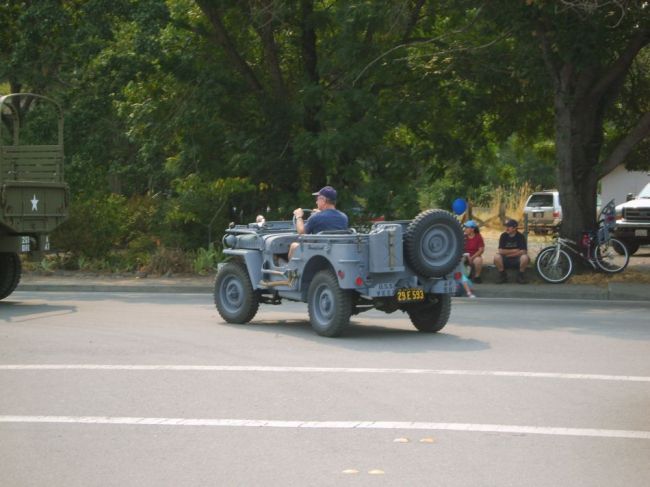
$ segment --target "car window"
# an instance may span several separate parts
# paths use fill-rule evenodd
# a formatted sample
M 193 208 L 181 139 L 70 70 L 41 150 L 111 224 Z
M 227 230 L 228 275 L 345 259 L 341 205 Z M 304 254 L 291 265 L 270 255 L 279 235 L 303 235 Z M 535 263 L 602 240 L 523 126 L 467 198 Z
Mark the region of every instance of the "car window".
M 530 198 L 527 204 L 528 207 L 553 207 L 553 194 L 533 194 Z

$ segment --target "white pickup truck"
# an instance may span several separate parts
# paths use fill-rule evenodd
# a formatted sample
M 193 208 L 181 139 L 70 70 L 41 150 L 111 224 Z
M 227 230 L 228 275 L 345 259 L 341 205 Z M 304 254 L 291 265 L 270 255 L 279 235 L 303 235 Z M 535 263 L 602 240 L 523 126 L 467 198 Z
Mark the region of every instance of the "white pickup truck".
M 623 242 L 628 249 L 630 255 L 634 254 L 638 249 L 640 245 L 650 244 L 650 183 L 648 183 L 636 197 L 622 204 L 616 205 L 616 216 L 617 220 L 614 232 L 614 236 Z

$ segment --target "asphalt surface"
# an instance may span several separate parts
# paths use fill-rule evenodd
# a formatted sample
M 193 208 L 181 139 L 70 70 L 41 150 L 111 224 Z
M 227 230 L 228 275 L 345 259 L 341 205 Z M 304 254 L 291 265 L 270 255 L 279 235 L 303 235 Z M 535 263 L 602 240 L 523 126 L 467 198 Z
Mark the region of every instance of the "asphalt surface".
M 644 487 L 650 484 L 650 385 L 648 304 L 612 301 L 501 299 L 455 299 L 449 324 L 439 334 L 419 334 L 404 314 L 373 311 L 356 316 L 344 336 L 335 340 L 317 336 L 309 326 L 306 307 L 302 302 L 263 307 L 249 325 L 228 325 L 219 318 L 209 294 L 60 292 L 17 292 L 0 303 L 0 411 L 0 484 L 10 486 L 117 486 L 382 485 L 507 486 Z

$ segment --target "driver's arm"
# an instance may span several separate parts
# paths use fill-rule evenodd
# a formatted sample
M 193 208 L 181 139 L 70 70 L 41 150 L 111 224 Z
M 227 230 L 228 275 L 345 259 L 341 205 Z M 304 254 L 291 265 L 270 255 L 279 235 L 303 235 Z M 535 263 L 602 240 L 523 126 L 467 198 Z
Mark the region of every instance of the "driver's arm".
M 304 214 L 303 210 L 300 208 L 298 208 L 294 210 L 294 216 L 296 220 L 296 229 L 298 234 L 303 234 L 305 233 Z

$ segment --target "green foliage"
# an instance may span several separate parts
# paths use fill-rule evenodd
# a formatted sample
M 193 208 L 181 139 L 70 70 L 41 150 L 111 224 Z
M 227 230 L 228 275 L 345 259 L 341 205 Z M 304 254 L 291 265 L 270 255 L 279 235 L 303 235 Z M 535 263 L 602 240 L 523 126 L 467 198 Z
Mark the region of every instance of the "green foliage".
M 211 243 L 213 238 L 219 240 L 231 217 L 249 215 L 250 220 L 255 211 L 253 206 L 256 189 L 246 178 L 225 178 L 207 182 L 203 180 L 197 174 L 191 174 L 184 178 L 175 180 L 173 186 L 175 196 L 168 201 L 165 216 L 165 222 L 170 231 L 170 243 L 183 248 L 197 248 L 204 242 Z M 183 242 L 175 239 L 184 238 Z
M 35 91 L 59 99 L 65 108 L 66 177 L 74 195 L 70 221 L 52 236 L 56 247 L 71 251 L 81 266 L 166 269 L 191 267 L 184 255 L 218 241 L 229 221 L 246 222 L 263 212 L 270 219 L 288 219 L 294 207 L 312 205 L 311 192 L 328 183 L 340 190 L 339 207 L 345 211 L 361 207 L 366 215 L 409 219 L 423 207 L 447 207 L 459 196 L 482 202 L 499 186 L 509 187 L 529 181 L 534 186 L 556 186 L 552 79 L 540 51 L 540 25 L 550 29 L 550 52 L 554 62 L 572 61 L 577 70 L 591 68 L 597 74 L 616 58 L 625 39 L 648 20 L 649 10 L 630 4 L 622 17 L 617 2 L 603 2 L 592 12 L 577 11 L 585 2 L 568 2 L 564 10 L 547 1 L 512 2 L 497 0 L 479 5 L 471 1 L 407 2 L 352 0 L 344 2 L 213 2 L 206 0 L 97 0 L 80 2 L 47 0 L 10 2 L 0 5 L 0 81 L 11 90 Z M 608 152 L 629 133 L 650 100 L 649 53 L 645 48 L 635 60 L 617 101 L 604 107 L 603 152 Z M 643 167 L 650 146 L 646 139 L 629 158 L 630 167 Z M 30 137 L 49 134 L 38 119 Z M 193 262 L 211 259 L 197 253 Z M 216 32 L 223 27 L 229 43 Z
M 106 255 L 111 249 L 122 246 L 127 234 L 126 219 L 127 221 L 126 198 L 117 194 L 101 197 L 78 198 L 71 205 L 69 219 L 52 234 L 51 241 L 54 248 L 69 250 L 78 255 L 82 255 L 92 258 L 96 258 Z
M 201 248 L 197 249 L 192 265 L 193 272 L 200 275 L 205 275 L 214 271 L 219 260 L 220 253 L 213 247 L 207 248 L 209 249 Z

